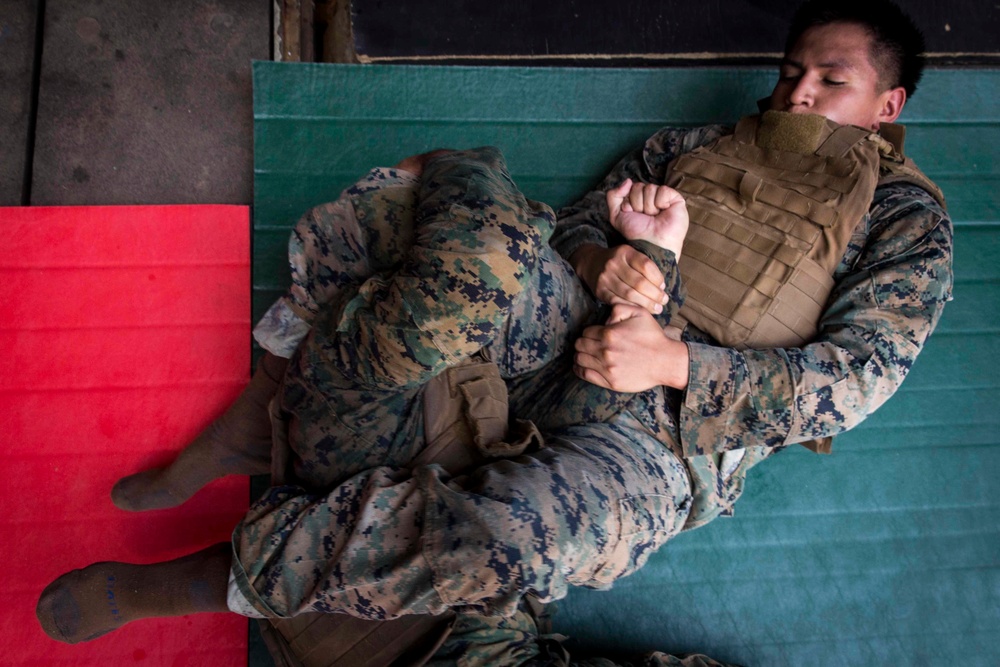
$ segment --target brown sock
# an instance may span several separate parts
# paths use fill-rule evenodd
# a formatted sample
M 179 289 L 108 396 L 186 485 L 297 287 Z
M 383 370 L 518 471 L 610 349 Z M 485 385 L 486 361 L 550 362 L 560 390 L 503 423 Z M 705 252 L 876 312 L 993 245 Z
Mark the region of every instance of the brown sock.
M 183 503 L 209 482 L 230 474 L 264 474 L 270 472 L 271 432 L 268 404 L 275 394 L 289 360 L 267 353 L 261 359 L 249 384 L 225 413 L 211 424 L 188 445 L 170 466 L 148 470 L 122 478 L 116 483 L 111 492 L 113 503 L 124 511 L 139 511 L 174 507 Z
M 53 639 L 71 644 L 92 640 L 116 629 L 129 622 L 143 618 L 175 616 L 203 612 L 227 612 L 227 591 L 232 552 L 231 543 L 219 543 L 201 551 L 172 561 L 147 565 L 107 562 L 95 563 L 85 568 L 66 573 L 50 584 L 42 593 L 36 608 L 36 615 L 45 632 Z

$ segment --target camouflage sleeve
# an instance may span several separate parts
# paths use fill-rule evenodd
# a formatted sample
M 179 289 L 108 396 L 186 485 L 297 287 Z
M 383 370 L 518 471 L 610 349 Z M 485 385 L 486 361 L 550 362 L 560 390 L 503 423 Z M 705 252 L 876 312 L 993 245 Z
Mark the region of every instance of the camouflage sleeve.
M 912 186 L 880 188 L 871 207 L 868 233 L 860 252 L 837 272 L 838 281 L 821 321 L 818 339 L 802 348 L 737 350 L 690 342 L 690 378 L 681 409 L 682 450 L 689 456 L 754 445 L 779 446 L 837 434 L 856 426 L 890 397 L 900 385 L 938 321 L 945 303 L 952 297 L 952 222 L 928 194 Z
M 598 186 L 573 205 L 564 207 L 557 212 L 558 224 L 551 243 L 558 253 L 568 260 L 581 245 L 592 244 L 608 247 L 621 244 L 624 240 L 610 225 L 605 193 L 610 189 L 619 185 L 627 178 L 646 183 L 664 183 L 667 166 L 676 156 L 708 143 L 730 131 L 727 127 L 720 125 L 710 125 L 693 129 L 685 128 L 663 128 L 647 140 L 643 146 L 632 151 L 622 158 Z
M 684 302 L 686 294 L 683 288 L 680 272 L 677 263 L 677 257 L 674 252 L 655 245 L 647 241 L 632 240 L 627 243 L 654 261 L 664 276 L 665 284 L 665 291 L 669 298 L 666 308 L 656 319 L 664 326 L 669 325 L 672 320 L 678 313 Z
M 610 225 L 605 193 L 628 178 L 649 182 L 650 176 L 646 173 L 641 149 L 636 149 L 621 159 L 595 190 L 589 192 L 575 204 L 561 208 L 557 213 L 557 226 L 550 243 L 561 256 L 568 260 L 581 246 L 592 244 L 608 247 L 622 243 L 623 239 Z

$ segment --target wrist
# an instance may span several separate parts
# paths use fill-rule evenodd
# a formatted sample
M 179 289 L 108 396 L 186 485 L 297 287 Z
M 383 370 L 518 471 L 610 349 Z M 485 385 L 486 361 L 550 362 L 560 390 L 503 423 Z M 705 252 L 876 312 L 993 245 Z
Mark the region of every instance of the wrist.
M 687 388 L 689 381 L 690 352 L 686 343 L 669 338 L 664 334 L 667 341 L 666 346 L 667 353 L 662 357 L 665 361 L 663 369 L 661 370 L 662 380 L 661 384 L 681 391 Z
M 593 291 L 595 287 L 594 265 L 598 255 L 603 248 L 595 244 L 584 244 L 577 249 L 570 257 L 570 264 L 579 278 Z
M 646 241 L 660 248 L 671 251 L 679 259 L 681 253 L 687 230 L 687 226 L 682 226 L 678 225 L 670 228 L 668 231 L 650 234 Z

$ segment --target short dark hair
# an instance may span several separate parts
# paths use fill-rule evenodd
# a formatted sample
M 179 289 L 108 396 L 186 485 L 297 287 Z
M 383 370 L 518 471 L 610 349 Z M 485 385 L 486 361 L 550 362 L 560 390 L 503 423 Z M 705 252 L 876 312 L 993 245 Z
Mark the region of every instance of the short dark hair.
M 879 76 L 879 83 L 884 90 L 902 86 L 905 90 L 908 98 L 912 96 L 922 75 L 925 64 L 924 52 L 925 44 L 923 35 L 910 18 L 895 4 L 887 0 L 807 0 L 796 12 L 792 20 L 785 48 L 786 55 L 790 52 L 804 32 L 813 27 L 835 23 L 851 23 L 860 25 L 866 29 L 872 37 L 870 58 Z

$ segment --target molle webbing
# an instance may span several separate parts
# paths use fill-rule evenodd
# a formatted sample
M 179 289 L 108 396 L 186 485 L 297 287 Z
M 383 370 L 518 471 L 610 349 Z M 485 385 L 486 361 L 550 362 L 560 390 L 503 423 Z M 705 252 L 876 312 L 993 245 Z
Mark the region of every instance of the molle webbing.
M 741 120 L 734 134 L 678 158 L 670 167 L 667 183 L 684 194 L 692 221 L 679 265 L 688 296 L 680 315 L 725 345 L 740 348 L 800 345 L 812 338 L 833 284 L 832 275 L 855 228 L 870 205 L 879 173 L 879 142 L 877 135 L 854 126 L 839 126 L 819 116 L 799 115 L 771 111 Z

